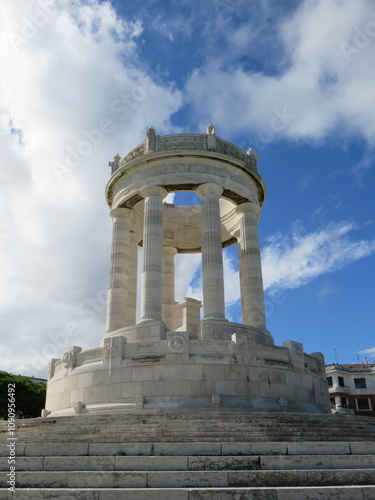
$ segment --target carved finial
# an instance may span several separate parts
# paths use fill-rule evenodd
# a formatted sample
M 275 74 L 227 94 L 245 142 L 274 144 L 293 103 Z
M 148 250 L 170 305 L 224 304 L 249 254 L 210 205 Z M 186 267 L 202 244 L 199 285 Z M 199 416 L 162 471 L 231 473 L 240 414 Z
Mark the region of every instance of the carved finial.
M 257 169 L 257 162 L 260 158 L 260 156 L 258 155 L 256 155 L 255 150 L 251 148 L 249 148 L 247 152 L 247 154 L 249 157 L 250 166 L 253 168 Z
M 211 123 L 207 126 L 206 130 L 206 134 L 209 135 L 213 135 L 214 137 L 215 133 L 215 128 Z
M 156 152 L 156 137 L 155 130 L 152 126 L 147 130 L 146 137 L 146 153 Z
M 119 163 L 121 159 L 121 157 L 117 152 L 117 154 L 112 162 L 108 162 L 108 166 L 110 166 L 112 170 L 111 171 L 112 175 L 119 167 Z
M 146 136 L 147 134 L 147 138 L 150 138 L 155 136 L 155 130 L 151 125 L 147 131 Z

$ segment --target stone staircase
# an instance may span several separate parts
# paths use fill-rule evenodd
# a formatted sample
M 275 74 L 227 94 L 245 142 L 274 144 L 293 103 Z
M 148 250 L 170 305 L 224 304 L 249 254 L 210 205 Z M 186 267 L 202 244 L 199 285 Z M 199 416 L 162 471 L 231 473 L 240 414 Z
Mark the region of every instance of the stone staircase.
M 156 414 L 110 415 L 83 415 L 51 419 L 18 420 L 16 459 L 16 492 L 7 491 L 6 474 L 9 470 L 6 422 L 0 424 L 0 468 L 2 472 L 0 499 L 23 500 L 61 499 L 66 500 L 157 500 L 308 500 L 312 499 L 337 500 L 375 500 L 375 419 L 362 417 L 301 414 L 240 413 L 225 412 L 221 413 L 160 415 Z

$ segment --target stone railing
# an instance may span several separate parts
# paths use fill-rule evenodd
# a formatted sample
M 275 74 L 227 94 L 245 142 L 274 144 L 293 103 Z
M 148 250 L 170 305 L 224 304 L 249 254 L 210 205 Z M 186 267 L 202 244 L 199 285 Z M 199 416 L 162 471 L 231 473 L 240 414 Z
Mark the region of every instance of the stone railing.
M 144 142 L 134 148 L 129 152 L 122 159 L 120 163 L 121 166 L 126 163 L 131 161 L 145 154 L 145 144 L 146 140 Z
M 365 373 L 374 372 L 375 374 L 375 363 L 370 363 L 372 364 L 364 363 L 366 364 L 345 365 L 335 364 L 327 365 L 327 372 L 328 376 L 331 372 L 332 371 L 337 370 L 350 373 L 357 373 L 361 372 Z
M 52 360 L 49 375 L 49 380 L 56 375 L 62 377 L 78 368 L 80 374 L 85 366 L 98 369 L 103 365 L 108 365 L 108 360 L 116 357 L 127 366 L 133 365 L 158 364 L 169 355 L 184 352 L 189 360 L 194 363 L 210 363 L 217 359 L 224 364 L 231 364 L 236 357 L 246 352 L 245 344 L 240 344 L 240 350 L 236 352 L 236 341 L 231 340 L 225 341 L 206 341 L 191 339 L 186 343 L 186 347 L 181 352 L 174 350 L 166 340 L 147 342 L 128 343 L 124 336 L 109 338 L 103 347 L 86 351 L 82 351 L 80 347 L 74 346 L 67 349 L 62 360 Z M 250 349 L 245 356 L 253 356 L 253 366 L 270 368 L 287 370 L 293 368 L 294 362 L 291 358 L 291 352 L 290 348 L 251 342 Z M 304 353 L 301 372 L 314 374 L 319 376 L 319 361 L 311 355 Z M 329 392 L 343 392 L 350 393 L 350 387 L 338 387 L 334 386 L 329 388 Z M 170 335 L 180 337 L 182 332 L 172 332 Z
M 333 386 L 329 387 L 329 393 L 351 393 L 351 388 L 348 386 L 341 386 L 338 384 L 334 383 Z
M 223 154 L 241 161 L 250 169 L 257 170 L 257 162 L 259 158 L 251 148 L 245 154 L 239 147 L 216 136 L 214 132 L 214 128 L 209 126 L 205 134 L 193 134 L 187 133 L 162 136 L 156 135 L 153 128 L 148 129 L 146 140 L 141 143 L 131 150 L 122 158 L 118 155 L 115 157 L 113 162 L 108 162 L 113 174 L 116 170 L 124 166 L 128 163 L 144 155 L 180 150 L 194 150 L 211 151 Z

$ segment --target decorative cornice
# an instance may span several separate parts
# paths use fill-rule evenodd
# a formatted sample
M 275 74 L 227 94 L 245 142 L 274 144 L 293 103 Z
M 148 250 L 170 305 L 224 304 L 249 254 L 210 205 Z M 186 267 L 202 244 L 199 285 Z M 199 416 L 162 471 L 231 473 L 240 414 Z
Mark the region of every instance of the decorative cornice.
M 179 150 L 203 151 L 219 153 L 244 162 L 244 165 L 249 169 L 257 171 L 257 161 L 259 158 L 251 148 L 247 153 L 235 145 L 218 137 L 211 133 L 197 134 L 186 133 L 161 136 L 155 134 L 154 128 L 150 128 L 147 132 L 146 140 L 139 144 L 124 155 L 120 160 L 116 158 L 118 162 L 111 162 L 112 173 L 134 160 L 143 156 L 151 156 L 156 153 L 171 152 Z

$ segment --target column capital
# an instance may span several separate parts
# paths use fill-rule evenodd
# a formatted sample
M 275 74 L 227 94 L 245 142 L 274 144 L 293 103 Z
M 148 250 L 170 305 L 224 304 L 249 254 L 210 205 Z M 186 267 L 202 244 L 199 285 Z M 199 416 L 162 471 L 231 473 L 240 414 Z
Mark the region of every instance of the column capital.
M 166 245 L 164 246 L 163 247 L 163 253 L 166 254 L 170 255 L 175 256 L 178 252 L 177 248 L 170 246 Z
M 221 196 L 223 192 L 223 188 L 219 185 L 214 183 L 207 183 L 199 185 L 196 189 L 196 193 L 197 193 L 199 197 L 201 197 L 207 194 L 216 194 L 217 196 Z
M 140 195 L 144 198 L 145 198 L 150 195 L 155 195 L 160 196 L 163 200 L 167 195 L 168 193 L 166 189 L 161 186 L 157 185 L 153 185 L 155 186 L 148 186 L 144 188 L 140 191 Z
M 257 216 L 260 212 L 260 207 L 258 203 L 252 202 L 246 202 L 236 206 L 236 212 L 239 214 L 249 212 L 255 213 Z
M 132 211 L 130 208 L 120 207 L 118 207 L 110 211 L 110 215 L 112 218 L 123 217 L 129 217 Z

